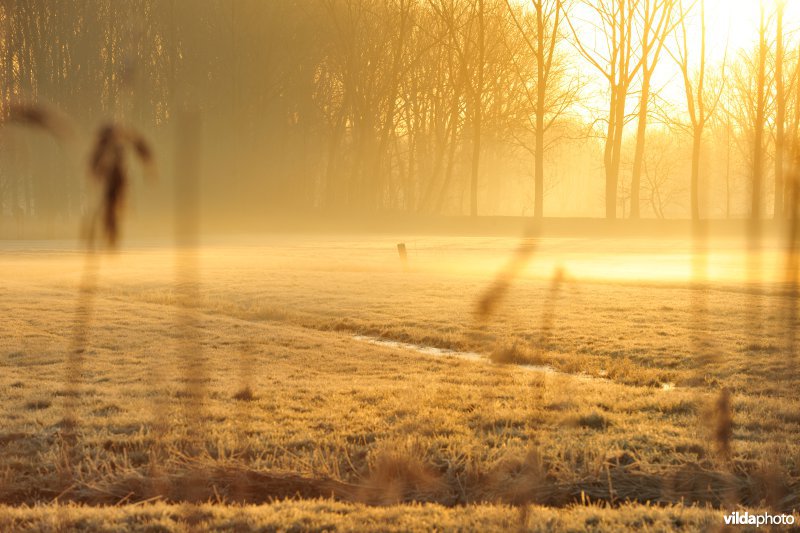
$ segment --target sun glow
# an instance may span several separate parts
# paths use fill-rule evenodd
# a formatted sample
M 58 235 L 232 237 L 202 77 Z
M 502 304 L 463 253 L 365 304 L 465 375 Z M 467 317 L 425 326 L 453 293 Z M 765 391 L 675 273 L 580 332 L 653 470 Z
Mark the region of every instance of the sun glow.
M 775 14 L 777 5 L 784 3 L 783 30 L 783 41 L 786 50 L 797 49 L 800 43 L 797 39 L 797 32 L 800 27 L 800 2 L 787 2 L 783 0 L 700 0 L 705 10 L 705 58 L 707 75 L 717 76 L 729 69 L 732 63 L 743 55 L 753 52 L 758 45 L 759 28 L 763 11 L 768 46 L 775 42 Z M 667 57 L 654 77 L 661 80 L 662 88 L 661 97 L 678 109 L 685 108 L 685 91 L 682 80 L 674 61 Z M 686 20 L 688 52 L 691 65 L 697 70 L 699 65 L 703 28 L 699 9 L 695 8 Z M 674 47 L 676 42 L 673 38 L 667 45 Z
M 721 62 L 727 55 L 731 57 L 743 50 L 757 46 L 761 9 L 764 10 L 765 22 L 768 26 L 768 42 L 774 41 L 774 12 L 777 5 L 784 3 L 784 40 L 792 43 L 793 36 L 800 25 L 800 3 L 781 0 L 704 0 L 706 17 L 707 47 L 708 59 L 713 62 Z M 693 39 L 689 45 L 699 51 L 701 30 L 699 18 L 695 17 L 689 22 Z
M 754 50 L 758 44 L 758 34 L 762 7 L 767 31 L 767 43 L 771 47 L 775 40 L 775 13 L 777 4 L 784 3 L 783 31 L 784 46 L 787 51 L 797 50 L 800 46 L 800 1 L 772 0 L 699 0 L 703 4 L 696 4 L 688 14 L 685 21 L 690 68 L 697 69 L 699 65 L 703 31 L 699 6 L 703 5 L 705 13 L 705 59 L 707 76 L 717 76 L 723 68 L 727 68 L 742 55 Z M 678 110 L 685 109 L 686 96 L 683 81 L 677 65 L 670 53 L 675 54 L 678 46 L 677 33 L 668 39 L 653 75 L 653 85 L 657 90 L 659 97 Z M 592 21 L 594 13 L 584 4 L 578 4 L 573 9 L 572 14 L 579 36 L 602 56 L 606 39 Z M 607 83 L 588 63 L 579 65 L 581 73 L 588 77 L 587 99 L 592 101 L 595 94 L 598 101 L 595 109 L 605 108 Z M 633 107 L 636 99 L 632 98 L 628 101 Z M 596 32 L 595 38 L 588 37 Z M 691 4 L 684 0 L 686 6 Z

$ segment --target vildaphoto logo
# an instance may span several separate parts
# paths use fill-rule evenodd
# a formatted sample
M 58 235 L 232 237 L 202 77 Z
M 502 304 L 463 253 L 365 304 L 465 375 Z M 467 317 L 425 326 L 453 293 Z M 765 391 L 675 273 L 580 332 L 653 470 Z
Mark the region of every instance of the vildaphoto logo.
M 726 525 L 754 525 L 757 527 L 764 525 L 793 525 L 795 522 L 795 517 L 790 514 L 781 514 L 771 515 L 767 513 L 759 514 L 752 514 L 746 511 L 743 514 L 737 511 L 724 516 L 724 521 Z

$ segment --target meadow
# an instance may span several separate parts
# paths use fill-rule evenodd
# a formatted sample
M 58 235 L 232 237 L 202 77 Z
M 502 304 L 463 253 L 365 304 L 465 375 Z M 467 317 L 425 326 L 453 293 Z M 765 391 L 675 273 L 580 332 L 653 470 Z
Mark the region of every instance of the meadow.
M 649 530 L 704 530 L 722 527 L 722 513 L 735 509 L 792 513 L 800 507 L 800 406 L 796 358 L 786 356 L 797 321 L 795 299 L 782 282 L 783 257 L 778 244 L 766 242 L 755 264 L 738 240 L 714 242 L 704 263 L 707 280 L 694 279 L 692 243 L 687 240 L 543 238 L 489 315 L 475 310 L 515 251 L 516 238 L 427 236 L 284 236 L 221 243 L 210 240 L 195 251 L 139 242 L 98 258 L 94 290 L 78 295 L 87 262 L 84 252 L 67 242 L 2 243 L 0 301 L 0 417 L 0 529 L 168 530 L 219 529 L 305 530 L 528 529 L 535 531 L 644 529 Z M 80 358 L 67 357 L 82 319 L 87 332 Z M 402 240 L 408 247 L 408 269 L 402 266 L 395 245 Z M 90 313 L 78 320 L 80 297 L 89 298 Z M 176 279 L 176 272 L 196 272 L 197 278 Z

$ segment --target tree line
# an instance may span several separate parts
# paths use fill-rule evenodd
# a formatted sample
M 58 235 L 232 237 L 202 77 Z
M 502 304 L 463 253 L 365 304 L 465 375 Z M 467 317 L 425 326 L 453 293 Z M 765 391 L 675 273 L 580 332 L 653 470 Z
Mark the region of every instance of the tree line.
M 761 1 L 756 34 L 750 46 L 711 54 L 706 35 L 709 22 L 703 0 L 276 0 L 200 0 L 6 0 L 0 4 L 0 114 L 6 116 L 14 101 L 48 102 L 70 116 L 87 136 L 103 121 L 126 122 L 147 133 L 164 159 L 169 159 L 172 122 L 181 108 L 200 108 L 204 123 L 204 188 L 217 209 L 318 208 L 351 212 L 385 210 L 432 214 L 521 214 L 539 217 L 568 212 L 612 218 L 667 217 L 785 217 L 794 192 L 795 163 L 800 159 L 800 41 L 785 20 L 785 0 Z M 3 216 L 68 218 L 82 212 L 85 193 L 79 169 L 63 163 L 70 157 L 48 140 L 5 127 L 0 134 L 0 199 Z M 681 92 L 668 94 L 662 75 L 672 71 Z

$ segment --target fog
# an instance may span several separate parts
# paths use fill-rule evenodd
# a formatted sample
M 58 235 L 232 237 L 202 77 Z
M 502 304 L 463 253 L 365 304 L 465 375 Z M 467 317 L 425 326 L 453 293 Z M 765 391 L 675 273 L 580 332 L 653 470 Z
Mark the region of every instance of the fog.
M 719 27 L 710 32 L 708 53 L 702 47 L 706 16 L 720 16 L 719 5 L 708 14 L 674 3 L 653 12 L 672 21 L 662 28 L 635 8 L 621 15 L 634 23 L 628 65 L 604 51 L 602 27 L 604 3 L 544 2 L 539 20 L 534 6 L 497 0 L 479 2 L 346 0 L 318 2 L 202 1 L 60 2 L 5 1 L 2 6 L 0 113 L 8 119 L 0 132 L 0 233 L 10 238 L 73 236 L 93 197 L 86 161 L 102 124 L 116 124 L 139 132 L 152 148 L 158 180 L 145 180 L 134 157 L 124 162 L 131 174 L 126 200 L 131 235 L 168 236 L 185 184 L 175 160 L 180 114 L 192 114 L 196 123 L 197 205 L 204 234 L 259 233 L 287 227 L 323 228 L 368 226 L 388 218 L 397 226 L 438 228 L 443 217 L 690 218 L 786 218 L 793 182 L 800 113 L 794 10 L 783 15 L 781 38 L 777 40 L 778 8 L 765 6 L 762 24 L 743 36 L 740 24 L 721 55 Z M 37 105 L 59 114 L 75 134 L 65 140 L 13 118 L 14 105 Z
M 529 531 L 715 530 L 749 516 L 788 526 L 800 518 L 800 375 L 797 371 L 800 280 L 800 3 L 771 0 L 1 0 L 0 9 L 0 411 L 0 531 L 34 530 Z

